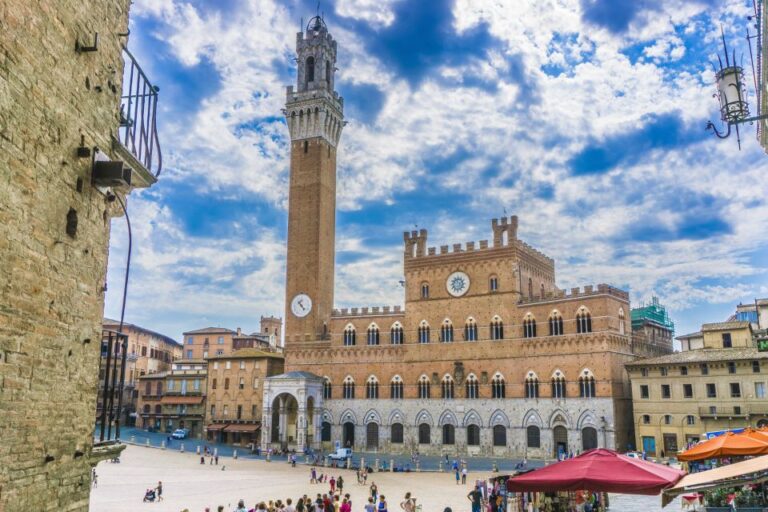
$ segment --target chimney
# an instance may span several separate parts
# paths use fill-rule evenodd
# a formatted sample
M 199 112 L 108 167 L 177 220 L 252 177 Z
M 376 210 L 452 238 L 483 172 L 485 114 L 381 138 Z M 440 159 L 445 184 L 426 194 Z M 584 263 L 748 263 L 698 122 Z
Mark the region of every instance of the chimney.
M 238 337 L 242 335 L 242 329 L 239 327 L 237 327 L 237 335 Z

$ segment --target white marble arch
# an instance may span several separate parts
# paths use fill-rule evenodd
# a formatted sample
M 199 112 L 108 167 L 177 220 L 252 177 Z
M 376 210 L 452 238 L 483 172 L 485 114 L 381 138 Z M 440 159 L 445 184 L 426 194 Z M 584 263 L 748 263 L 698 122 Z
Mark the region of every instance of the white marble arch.
M 586 427 L 592 427 L 596 429 L 598 428 L 598 422 L 595 415 L 593 411 L 589 410 L 582 412 L 577 422 L 577 428 L 580 430 Z
M 329 410 L 325 409 L 322 414 L 322 420 L 323 422 L 327 422 L 334 425 L 334 421 L 332 413 Z
M 452 425 L 455 427 L 459 425 L 458 421 L 455 415 L 452 411 L 447 410 L 442 412 L 438 421 L 438 425 L 441 426 L 448 424 L 448 425 Z
M 510 428 L 510 423 L 509 419 L 505 413 L 502 410 L 498 409 L 491 414 L 488 426 L 492 428 L 497 425 L 501 425 Z
M 356 425 L 358 424 L 356 416 L 354 412 L 350 409 L 346 409 L 340 416 L 339 423 L 337 424 L 342 425 L 348 422 L 351 422 Z
M 462 421 L 462 426 L 466 427 L 473 424 L 479 427 L 483 425 L 483 422 L 479 413 L 473 409 L 466 413 Z
M 553 428 L 559 425 L 563 426 L 570 430 L 572 427 L 570 419 L 568 414 L 561 408 L 556 408 L 551 414 L 548 422 L 549 428 Z
M 364 419 L 364 424 L 366 425 L 369 423 L 376 423 L 380 425 L 382 424 L 381 414 L 375 409 L 369 409 L 363 417 Z
M 429 424 L 430 426 L 434 426 L 434 422 L 432 417 L 430 413 L 423 409 L 416 415 L 414 425 L 417 427 L 423 423 Z
M 406 424 L 406 417 L 404 413 L 399 409 L 394 409 L 390 414 L 388 420 L 388 425 L 391 425 L 395 423 L 400 423 L 404 425 Z
M 544 423 L 538 411 L 534 409 L 529 409 L 523 417 L 522 426 L 525 427 L 532 426 L 536 426 L 540 428 L 544 428 Z

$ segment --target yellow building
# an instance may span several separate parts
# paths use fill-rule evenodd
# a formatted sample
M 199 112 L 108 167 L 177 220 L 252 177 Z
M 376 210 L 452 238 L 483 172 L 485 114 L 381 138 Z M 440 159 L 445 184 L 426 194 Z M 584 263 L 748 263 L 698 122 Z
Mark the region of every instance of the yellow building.
M 207 372 L 207 364 L 205 360 L 180 360 L 174 362 L 170 371 L 146 375 L 139 378 L 138 425 L 144 428 L 169 433 L 178 428 L 189 429 L 189 437 L 200 437 L 203 429 Z
M 207 400 L 205 418 L 207 437 L 210 441 L 246 445 L 257 442 L 261 424 L 263 379 L 282 373 L 284 368 L 284 358 L 281 353 L 267 351 L 256 348 L 242 348 L 229 355 L 214 356 L 208 359 Z
M 718 323 L 704 324 L 700 332 L 678 337 L 683 347 L 683 351 L 663 356 L 631 362 L 625 365 L 631 381 L 633 402 L 634 426 L 638 448 L 653 456 L 671 456 L 691 443 L 701 440 L 705 433 L 748 426 L 762 426 L 768 424 L 768 399 L 765 394 L 768 383 L 768 352 L 760 352 L 754 343 L 752 326 L 746 321 L 729 321 Z

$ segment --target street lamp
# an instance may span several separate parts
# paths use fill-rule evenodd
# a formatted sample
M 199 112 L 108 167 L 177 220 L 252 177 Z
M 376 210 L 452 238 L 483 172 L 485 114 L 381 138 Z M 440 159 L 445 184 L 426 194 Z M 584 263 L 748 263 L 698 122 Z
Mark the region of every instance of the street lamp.
M 725 62 L 724 66 L 722 57 L 718 56 L 719 68 L 715 74 L 715 81 L 717 92 L 713 96 L 719 99 L 721 121 L 726 124 L 726 130 L 722 133 L 711 120 L 707 125 L 707 130 L 711 129 L 717 137 L 723 139 L 730 136 L 732 127 L 735 127 L 739 149 L 741 150 L 739 124 L 750 123 L 768 118 L 767 114 L 759 115 L 750 117 L 747 96 L 747 89 L 744 77 L 743 67 L 737 64 L 735 51 L 729 56 L 724 34 L 721 26 L 721 33 Z M 752 55 L 751 40 L 754 36 L 747 33 L 747 39 L 750 45 L 750 56 Z M 760 91 L 756 86 L 756 92 L 759 96 Z

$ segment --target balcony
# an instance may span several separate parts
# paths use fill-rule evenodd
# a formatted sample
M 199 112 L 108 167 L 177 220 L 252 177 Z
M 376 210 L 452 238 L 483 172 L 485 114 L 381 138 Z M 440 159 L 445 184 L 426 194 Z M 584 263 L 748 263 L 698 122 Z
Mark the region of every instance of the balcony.
M 702 418 L 745 418 L 749 416 L 751 408 L 743 406 L 699 406 L 699 416 Z
M 120 123 L 118 132 L 112 142 L 113 149 L 132 171 L 131 186 L 145 188 L 155 183 L 162 169 L 162 154 L 159 142 L 156 121 L 158 92 L 159 88 L 151 84 L 133 55 L 124 47 L 123 52 L 125 64 L 120 112 Z

